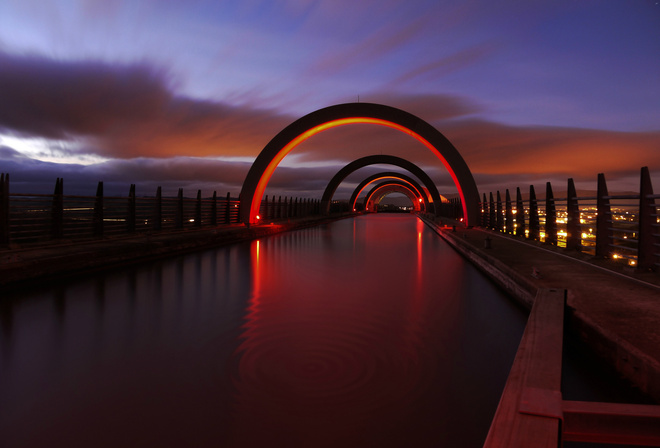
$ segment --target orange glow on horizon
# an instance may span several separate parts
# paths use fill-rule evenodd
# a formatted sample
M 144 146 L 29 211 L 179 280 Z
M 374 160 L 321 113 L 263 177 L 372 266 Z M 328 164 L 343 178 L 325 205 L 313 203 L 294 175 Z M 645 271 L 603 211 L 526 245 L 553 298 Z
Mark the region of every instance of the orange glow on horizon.
M 467 208 L 463 192 L 456 176 L 451 167 L 435 147 L 428 141 L 420 135 L 413 131 L 403 126 L 386 120 L 369 117 L 349 117 L 326 122 L 311 128 L 296 137 L 283 147 L 271 161 L 266 168 L 257 185 L 252 201 L 250 213 L 250 222 L 255 222 L 254 218 L 258 215 L 262 197 L 265 191 L 266 187 L 276 168 L 286 155 L 301 143 L 311 137 L 325 130 L 344 125 L 361 123 L 370 124 L 375 124 L 393 128 L 411 136 L 423 144 L 433 152 L 443 164 L 451 176 L 460 196 L 463 210 L 463 215 L 467 217 Z

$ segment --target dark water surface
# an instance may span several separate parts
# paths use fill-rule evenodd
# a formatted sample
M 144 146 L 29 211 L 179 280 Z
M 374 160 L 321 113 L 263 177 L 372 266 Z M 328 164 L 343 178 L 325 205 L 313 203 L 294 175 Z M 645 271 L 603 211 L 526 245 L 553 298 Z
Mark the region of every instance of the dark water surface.
M 411 215 L 371 215 L 96 276 L 0 301 L 0 446 L 13 447 L 213 446 L 218 447 L 476 447 L 482 445 L 527 319 L 503 294 L 420 221 Z

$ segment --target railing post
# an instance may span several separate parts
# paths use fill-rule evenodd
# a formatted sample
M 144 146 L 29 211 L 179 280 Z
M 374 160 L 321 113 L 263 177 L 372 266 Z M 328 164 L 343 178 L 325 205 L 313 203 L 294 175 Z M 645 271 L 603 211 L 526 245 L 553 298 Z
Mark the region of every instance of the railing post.
M 493 196 L 492 192 L 490 192 L 489 195 L 489 228 L 492 229 L 496 229 L 496 214 Z
M 196 201 L 195 217 L 195 221 L 194 226 L 197 227 L 201 227 L 202 223 L 202 201 L 201 190 L 198 190 Z
M 539 240 L 540 236 L 540 224 L 539 220 L 538 207 L 534 186 L 530 184 L 529 209 L 529 234 L 528 238 L 534 240 Z
M 487 222 L 488 205 L 487 202 L 485 193 L 483 193 L 482 196 L 483 198 L 481 204 L 481 226 L 485 228 L 488 227 Z
M 156 194 L 154 212 L 154 217 L 153 230 L 158 231 L 162 229 L 162 187 L 158 185 Z
M 136 205 L 135 184 L 131 184 L 129 191 L 128 200 L 128 206 L 126 222 L 127 222 L 127 233 L 134 233 L 136 228 Z
M 497 201 L 497 210 L 496 208 L 497 218 L 496 216 L 497 229 L 500 233 L 504 231 L 504 218 L 503 213 L 502 202 L 500 192 L 498 189 L 496 193 Z
M 184 208 L 183 197 L 183 188 L 179 188 L 177 198 L 175 218 L 175 228 L 179 229 L 183 229 L 183 212 Z
M 212 196 L 211 207 L 211 213 L 210 211 L 211 217 L 211 225 L 216 227 L 217 223 L 217 193 L 218 192 L 214 191 Z
M 566 248 L 570 250 L 581 250 L 581 236 L 580 213 L 576 189 L 572 178 L 568 178 L 567 199 L 567 231 Z
M 268 195 L 266 195 L 265 198 L 263 215 L 262 220 L 264 223 L 268 218 L 268 208 L 269 204 Z
M 287 210 L 287 218 L 291 218 L 293 215 L 292 216 L 293 210 L 293 197 L 290 197 L 289 200 Z
M 98 184 L 97 189 L 94 208 L 93 217 L 93 232 L 94 236 L 99 238 L 103 236 L 104 230 L 104 210 L 103 183 L 101 180 Z
M 226 203 L 225 212 L 225 224 L 230 224 L 231 222 L 231 199 L 229 191 L 226 196 L 226 198 L 225 205 Z
M 519 187 L 517 187 L 516 196 L 516 232 L 515 232 L 517 236 L 525 236 L 525 231 L 526 227 L 525 220 L 525 212 L 523 204 L 521 192 Z
M 507 234 L 513 234 L 514 226 L 511 199 L 509 189 L 505 189 L 505 225 Z
M 10 239 L 9 218 L 9 174 L 2 173 L 0 176 L 0 245 L 8 247 Z
M 608 195 L 608 190 L 603 172 L 598 174 L 597 197 L 597 212 L 596 235 L 596 239 L 595 256 L 607 258 L 610 255 L 613 242 L 613 233 L 610 229 L 611 221 L 611 210 Z
M 293 211 L 293 217 L 298 217 L 299 208 L 298 205 L 298 197 L 296 197 L 294 202 Z
M 63 237 L 63 178 L 57 178 L 52 201 L 51 212 L 51 239 L 59 239 Z
M 557 235 L 556 212 L 555 203 L 552 190 L 551 183 L 547 181 L 546 186 L 546 195 L 545 218 L 545 242 L 552 245 L 557 245 Z
M 656 255 L 655 251 L 660 249 L 655 249 L 659 239 L 655 234 L 660 232 L 654 231 L 654 227 L 658 227 L 655 199 L 649 196 L 653 196 L 653 190 L 648 167 L 642 167 L 640 175 L 640 194 L 639 217 L 638 250 L 638 269 L 642 270 L 655 269 Z
M 282 199 L 280 195 L 278 199 L 277 214 L 277 218 L 280 219 L 282 218 Z

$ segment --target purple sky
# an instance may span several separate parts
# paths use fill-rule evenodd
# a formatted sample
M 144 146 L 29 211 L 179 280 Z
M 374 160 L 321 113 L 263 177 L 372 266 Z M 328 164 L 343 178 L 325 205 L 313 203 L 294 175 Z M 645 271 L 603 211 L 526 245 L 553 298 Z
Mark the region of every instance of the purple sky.
M 653 0 L 613 0 L 333 1 L 69 0 L 1 0 L 0 5 L 0 172 L 11 173 L 12 191 L 50 192 L 57 177 L 65 177 L 65 193 L 94 194 L 96 181 L 104 180 L 107 191 L 126 195 L 129 183 L 138 183 L 138 194 L 153 194 L 157 184 L 171 191 L 182 186 L 192 196 L 197 189 L 237 195 L 251 162 L 272 137 L 292 121 L 321 107 L 359 100 L 397 106 L 426 120 L 447 136 L 469 164 L 481 192 L 534 185 L 541 191 L 548 180 L 561 192 L 568 177 L 573 177 L 581 189 L 595 189 L 596 174 L 604 172 L 612 190 L 638 190 L 639 168 L 648 165 L 660 192 L 660 2 Z M 375 125 L 353 125 L 322 132 L 293 151 L 276 171 L 266 193 L 318 198 L 333 174 L 355 158 L 380 153 L 404 157 L 428 171 L 443 195 L 456 192 L 446 171 L 430 152 L 410 137 Z M 350 196 L 351 186 L 384 167 L 362 168 L 346 181 L 338 195 Z

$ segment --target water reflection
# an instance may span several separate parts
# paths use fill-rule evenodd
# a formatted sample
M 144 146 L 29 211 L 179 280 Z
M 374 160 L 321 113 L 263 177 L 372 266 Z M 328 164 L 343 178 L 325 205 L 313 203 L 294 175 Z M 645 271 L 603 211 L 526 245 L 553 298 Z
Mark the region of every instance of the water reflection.
M 288 447 L 359 446 L 481 446 L 524 325 L 524 317 L 486 280 L 413 216 L 367 216 L 239 245 L 148 264 L 2 299 L 0 310 L 0 440 L 8 447 L 65 446 L 284 446 Z
M 232 446 L 401 446 L 432 446 L 455 442 L 462 446 L 478 446 L 487 429 L 488 416 L 494 408 L 463 409 L 461 421 L 454 416 L 464 397 L 452 391 L 474 387 L 454 373 L 464 342 L 455 336 L 458 324 L 472 326 L 462 300 L 468 282 L 464 280 L 466 265 L 420 222 L 408 216 L 370 217 L 335 224 L 331 232 L 322 227 L 283 238 L 270 238 L 252 243 L 253 292 L 244 324 L 243 341 L 235 354 L 240 359 L 235 384 L 237 392 Z M 482 427 L 464 435 L 454 424 L 476 426 L 480 420 Z M 481 280 L 482 294 L 493 295 L 493 286 Z M 506 315 L 501 318 L 519 329 L 521 321 Z M 497 388 L 485 402 L 494 405 L 499 395 Z M 490 373 L 501 381 L 509 366 L 502 373 Z M 470 373 L 471 380 L 476 380 L 480 374 Z M 515 345 L 519 333 L 510 337 Z M 476 362 L 472 368 L 485 367 Z M 515 348 L 509 348 L 508 360 Z

